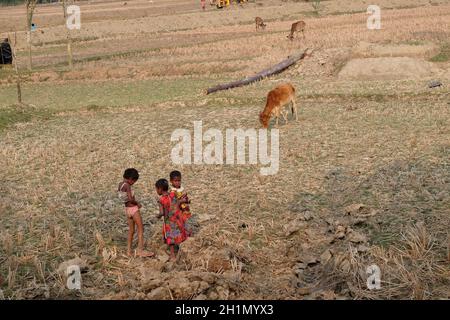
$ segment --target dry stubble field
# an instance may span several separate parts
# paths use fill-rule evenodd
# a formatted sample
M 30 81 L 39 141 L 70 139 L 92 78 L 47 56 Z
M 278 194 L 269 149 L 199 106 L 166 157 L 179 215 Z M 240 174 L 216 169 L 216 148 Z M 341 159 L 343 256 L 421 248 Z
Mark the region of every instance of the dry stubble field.
M 33 36 L 33 72 L 27 71 L 24 7 L 0 7 L 0 29 L 11 34 L 16 29 L 19 66 L 22 72 L 25 107 L 16 105 L 15 79 L 11 69 L 0 69 L 0 195 L 0 288 L 5 299 L 356 299 L 423 299 L 450 298 L 449 238 L 450 214 L 450 97 L 449 91 L 450 1 L 377 1 L 382 9 L 382 30 L 366 29 L 366 4 L 359 1 L 322 1 L 318 12 L 307 2 L 258 1 L 220 11 L 210 6 L 202 13 L 196 1 L 159 1 L 81 2 L 82 29 L 74 32 L 74 70 L 67 69 L 61 7 L 54 5 L 38 6 L 35 19 L 39 29 Z M 280 125 L 280 171 L 274 176 L 261 176 L 257 165 L 224 166 L 202 165 L 174 166 L 171 161 L 171 133 L 178 128 L 192 129 L 194 120 L 202 120 L 204 128 L 259 128 L 258 113 L 263 107 L 268 89 L 289 80 L 297 87 L 300 120 Z M 182 170 L 200 228 L 197 234 L 183 245 L 178 263 L 170 263 L 160 239 L 161 221 L 155 220 L 154 182 L 176 168 Z M 115 198 L 115 189 L 125 167 L 136 166 L 142 175 L 135 188 L 142 202 L 148 248 L 158 253 L 156 260 L 125 257 L 127 227 L 122 208 Z M 253 74 L 306 47 L 314 50 L 311 56 L 283 73 L 250 86 L 206 96 L 203 90 L 212 85 Z M 82 291 L 67 290 L 61 263 L 75 257 L 84 267 Z M 290 42 L 286 38 L 291 22 L 303 18 L 307 23 L 306 39 Z M 381 269 L 381 290 L 368 291 L 366 268 L 375 263 Z M 267 19 L 266 31 L 255 33 L 253 21 L 257 15 Z M 439 78 L 444 86 L 429 90 L 428 81 Z

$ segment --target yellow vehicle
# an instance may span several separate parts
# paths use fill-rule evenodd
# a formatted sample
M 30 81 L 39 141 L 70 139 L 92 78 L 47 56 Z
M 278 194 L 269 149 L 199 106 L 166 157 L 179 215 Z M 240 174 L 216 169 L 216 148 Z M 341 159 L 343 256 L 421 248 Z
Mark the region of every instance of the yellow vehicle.
M 222 8 L 230 6 L 230 0 L 211 0 L 211 5 L 214 2 L 216 4 L 217 8 Z M 232 2 L 236 2 L 236 4 L 240 4 L 248 1 L 246 0 L 235 0 Z
M 230 4 L 230 0 L 216 0 L 216 4 L 217 8 L 219 8 L 228 7 Z

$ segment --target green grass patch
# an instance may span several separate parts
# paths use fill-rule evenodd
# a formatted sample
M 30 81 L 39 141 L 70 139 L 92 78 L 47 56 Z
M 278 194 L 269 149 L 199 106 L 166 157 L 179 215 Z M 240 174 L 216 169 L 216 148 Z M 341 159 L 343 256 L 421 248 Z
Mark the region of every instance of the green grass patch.
M 320 15 L 318 11 L 306 11 L 301 13 L 306 17 L 319 17 Z
M 93 104 L 89 105 L 86 108 L 87 111 L 95 112 L 99 112 L 105 109 L 106 108 L 105 106 L 101 106 Z
M 330 12 L 328 15 L 332 16 L 347 15 L 355 14 L 366 13 L 366 10 L 350 10 L 348 11 L 342 11 Z
M 1 67 L 0 68 L 0 79 L 6 79 L 10 77 L 15 74 L 15 71 L 13 67 L 11 66 L 3 66 Z
M 37 46 L 56 45 L 63 45 L 67 44 L 67 39 L 63 38 L 65 39 L 59 39 L 51 41 L 46 41 L 48 42 L 41 41 L 34 43 L 33 42 L 33 46 Z M 72 43 L 76 43 L 81 42 L 98 40 L 100 38 L 96 36 L 86 36 L 84 37 L 75 37 L 71 39 L 72 41 Z
M 30 121 L 33 117 L 45 115 L 46 113 L 45 111 L 35 112 L 31 108 L 27 110 L 26 107 L 21 107 L 16 105 L 12 105 L 7 108 L 0 109 L 0 132 L 1 132 L 8 127 L 16 123 L 22 122 L 26 122 Z
M 415 40 L 409 40 L 407 41 L 401 42 L 401 44 L 416 46 L 420 46 L 425 44 L 424 43 L 423 41 Z
M 57 112 L 86 110 L 96 112 L 100 112 L 107 108 L 134 106 L 146 106 L 156 103 L 178 100 L 192 100 L 213 81 L 212 80 L 202 79 L 177 79 L 171 80 L 120 81 L 88 82 L 79 82 L 67 83 L 57 86 L 44 83 L 22 84 L 22 97 L 24 103 L 31 103 L 35 107 L 16 106 L 17 98 L 16 86 L 12 85 L 0 87 L 0 132 L 11 125 L 20 122 L 27 122 L 33 119 L 46 119 L 52 117 Z
M 431 62 L 446 62 L 450 60 L 450 44 L 448 43 L 441 46 L 441 51 L 435 56 L 430 59 Z
M 119 81 L 85 82 L 70 82 L 56 86 L 45 83 L 29 83 L 22 85 L 22 95 L 24 103 L 32 103 L 38 108 L 43 108 L 54 111 L 75 111 L 93 105 L 100 107 L 122 107 L 131 105 L 140 106 L 167 101 L 175 100 L 178 98 L 193 98 L 203 89 L 207 87 L 211 80 L 199 79 L 176 79 L 172 80 Z M 17 102 L 17 94 L 15 85 L 0 87 L 0 108 L 12 105 Z

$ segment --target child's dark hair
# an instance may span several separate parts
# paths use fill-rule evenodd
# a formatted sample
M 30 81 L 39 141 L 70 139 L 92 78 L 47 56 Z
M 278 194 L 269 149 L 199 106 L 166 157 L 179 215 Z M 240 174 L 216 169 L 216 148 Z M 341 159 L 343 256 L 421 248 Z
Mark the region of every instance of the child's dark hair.
M 123 178 L 126 179 L 138 180 L 139 178 L 139 174 L 137 170 L 133 168 L 130 168 L 126 169 L 123 175 Z
M 165 179 L 160 179 L 155 183 L 155 187 L 159 189 L 162 189 L 162 191 L 168 191 L 169 187 L 169 184 L 167 180 Z
M 180 178 L 181 180 L 181 172 L 176 170 L 175 170 L 171 172 L 170 175 L 170 180 L 173 180 L 175 178 Z

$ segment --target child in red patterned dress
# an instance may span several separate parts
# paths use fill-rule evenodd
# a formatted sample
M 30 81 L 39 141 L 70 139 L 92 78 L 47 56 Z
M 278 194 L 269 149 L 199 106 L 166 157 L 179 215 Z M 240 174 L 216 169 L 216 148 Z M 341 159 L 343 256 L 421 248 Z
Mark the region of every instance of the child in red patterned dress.
M 174 193 L 175 197 L 176 197 L 180 204 L 181 215 L 183 220 L 185 229 L 188 236 L 192 236 L 192 227 L 190 221 L 192 216 L 189 205 L 190 204 L 190 200 L 188 197 L 186 190 L 181 183 L 182 176 L 180 171 L 175 170 L 170 173 L 170 193 Z
M 186 232 L 180 208 L 180 203 L 175 196 L 174 193 L 169 193 L 169 182 L 165 179 L 159 179 L 155 184 L 156 191 L 159 196 L 159 211 L 158 218 L 164 217 L 163 226 L 163 240 L 169 247 L 171 260 L 176 262 L 176 252 L 179 245 L 186 240 L 188 236 Z

